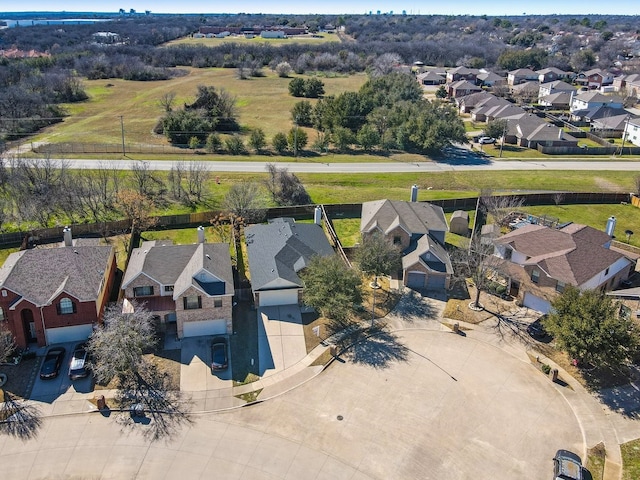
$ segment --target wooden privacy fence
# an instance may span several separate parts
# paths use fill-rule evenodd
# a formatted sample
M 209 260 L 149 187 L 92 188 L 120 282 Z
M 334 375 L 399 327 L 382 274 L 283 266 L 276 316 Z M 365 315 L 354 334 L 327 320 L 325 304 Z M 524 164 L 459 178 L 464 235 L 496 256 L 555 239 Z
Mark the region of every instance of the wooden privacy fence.
M 561 194 L 561 204 L 615 204 L 631 202 L 640 206 L 640 202 L 637 197 L 627 193 L 603 192 L 582 193 L 574 192 L 560 192 L 556 193 L 540 193 L 518 194 L 514 196 L 524 198 L 525 205 L 556 205 Z M 33 229 L 29 231 L 11 232 L 0 234 L 0 247 L 4 247 L 22 244 L 25 239 L 39 243 L 46 243 L 62 239 L 64 226 L 57 226 L 50 228 Z M 128 231 L 131 223 L 127 220 L 76 224 L 70 225 L 74 237 L 89 236 L 107 236 Z M 177 228 L 209 224 L 209 220 L 218 215 L 220 211 L 209 211 L 184 214 L 163 216 L 157 217 L 156 230 L 160 229 Z M 290 217 L 297 219 L 313 219 L 315 205 L 310 205 L 279 207 L 267 209 L 267 218 Z M 362 203 L 353 203 L 351 204 L 332 204 L 323 206 L 327 218 L 360 218 Z M 450 212 L 456 210 L 471 210 L 476 208 L 478 197 L 437 200 L 428 202 L 442 207 L 445 211 Z

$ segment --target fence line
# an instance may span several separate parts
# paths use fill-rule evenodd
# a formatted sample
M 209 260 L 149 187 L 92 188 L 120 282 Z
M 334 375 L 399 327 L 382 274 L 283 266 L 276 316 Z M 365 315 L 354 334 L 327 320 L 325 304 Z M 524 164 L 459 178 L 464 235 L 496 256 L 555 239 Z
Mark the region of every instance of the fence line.
M 584 204 L 615 204 L 632 202 L 633 198 L 627 193 L 599 192 L 584 193 L 576 192 L 516 194 L 525 199 L 525 205 Z M 50 228 L 33 229 L 29 231 L 13 232 L 0 234 L 0 247 L 24 244 L 28 242 L 45 243 L 62 239 L 64 225 Z M 130 227 L 130 220 L 119 220 L 115 221 L 75 224 L 70 225 L 74 236 L 105 236 L 128 231 Z M 157 223 L 154 229 L 195 226 L 203 224 L 208 224 L 210 219 L 218 215 L 221 211 L 208 211 L 157 217 Z M 298 206 L 276 207 L 267 210 L 267 218 L 290 217 L 296 219 L 313 219 L 315 204 Z M 323 205 L 323 212 L 327 218 L 360 218 L 362 203 Z M 428 202 L 442 207 L 445 211 L 450 212 L 456 210 L 470 210 L 476 208 L 478 197 L 437 200 Z

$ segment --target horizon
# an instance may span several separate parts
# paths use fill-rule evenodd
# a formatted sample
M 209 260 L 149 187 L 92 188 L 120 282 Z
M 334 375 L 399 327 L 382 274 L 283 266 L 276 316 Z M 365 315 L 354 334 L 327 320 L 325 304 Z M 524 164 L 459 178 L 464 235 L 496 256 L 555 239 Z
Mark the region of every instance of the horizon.
M 237 2 L 233 11 L 219 12 L 212 11 L 212 2 L 199 0 L 182 2 L 180 11 L 175 11 L 175 2 L 166 0 L 147 2 L 136 1 L 125 4 L 125 2 L 103 1 L 93 9 L 87 10 L 85 1 L 71 0 L 57 2 L 55 11 L 51 9 L 51 1 L 30 1 L 27 10 L 24 5 L 17 3 L 4 7 L 0 14 L 66 13 L 70 14 L 89 13 L 106 13 L 117 14 L 122 7 L 127 13 L 132 9 L 143 14 L 147 9 L 153 14 L 240 14 L 307 15 L 361 15 L 393 12 L 394 15 L 443 15 L 466 16 L 527 16 L 550 15 L 569 15 L 579 17 L 590 15 L 613 15 L 630 16 L 640 14 L 640 2 L 633 6 L 627 5 L 615 13 L 611 13 L 611 6 L 595 0 L 585 0 L 579 5 L 580 13 L 576 12 L 572 5 L 554 0 L 541 0 L 525 7 L 512 1 L 498 0 L 489 4 L 468 0 L 460 0 L 455 3 L 455 8 L 448 4 L 435 5 L 425 2 L 401 2 L 397 1 L 375 2 L 358 0 L 350 2 L 349 6 L 345 8 L 344 2 L 326 1 L 316 7 L 317 11 L 308 11 L 309 7 L 299 2 L 287 0 L 272 3 L 268 6 L 256 0 Z

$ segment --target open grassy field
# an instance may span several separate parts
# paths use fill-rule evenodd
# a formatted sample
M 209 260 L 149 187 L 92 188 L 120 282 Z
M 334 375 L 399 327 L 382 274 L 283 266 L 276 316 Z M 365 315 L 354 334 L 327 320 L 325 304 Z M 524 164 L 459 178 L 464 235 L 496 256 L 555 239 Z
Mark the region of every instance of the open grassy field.
M 294 104 L 302 99 L 289 96 L 288 87 L 291 78 L 281 78 L 269 70 L 264 70 L 265 76 L 243 80 L 237 80 L 235 69 L 224 69 L 218 68 L 200 69 L 184 67 L 188 75 L 164 81 L 139 82 L 116 79 L 83 81 L 90 100 L 81 103 L 64 105 L 70 115 L 61 123 L 50 127 L 32 138 L 31 142 L 46 142 L 59 143 L 63 142 L 121 144 L 123 127 L 125 143 L 168 145 L 166 137 L 152 133 L 154 126 L 164 113 L 158 102 L 163 95 L 169 92 L 176 92 L 174 107 L 179 107 L 194 100 L 198 85 L 211 85 L 227 91 L 236 97 L 240 124 L 244 129 L 262 128 L 269 142 L 275 133 L 288 131 L 292 126 L 290 111 Z M 321 76 L 327 95 L 356 90 L 366 81 L 366 74 Z M 309 99 L 313 103 L 318 100 Z M 315 133 L 309 129 L 310 135 Z
M 261 44 L 278 46 L 290 44 L 315 44 L 333 42 L 340 42 L 338 35 L 330 33 L 320 33 L 314 36 L 312 35 L 299 35 L 281 39 L 277 38 L 263 38 L 259 36 L 252 38 L 248 38 L 242 35 L 232 35 L 222 38 L 203 38 L 185 37 L 166 43 L 165 46 L 184 45 L 201 45 L 210 47 L 214 47 L 223 43 L 236 43 L 241 45 L 250 44 Z

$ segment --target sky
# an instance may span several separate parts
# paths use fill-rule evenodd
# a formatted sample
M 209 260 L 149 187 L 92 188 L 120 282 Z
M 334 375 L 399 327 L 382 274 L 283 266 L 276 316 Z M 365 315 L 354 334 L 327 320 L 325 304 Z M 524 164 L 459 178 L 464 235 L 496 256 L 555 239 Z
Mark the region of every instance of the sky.
M 349 1 L 323 0 L 312 2 L 284 0 L 267 2 L 256 0 L 239 0 L 231 2 L 219 2 L 208 0 L 184 1 L 168 0 L 129 0 L 119 1 L 105 0 L 95 3 L 84 0 L 73 0 L 47 1 L 29 0 L 24 3 L 18 2 L 3 1 L 4 5 L 0 5 L 0 12 L 15 12 L 20 11 L 117 12 L 121 7 L 127 11 L 133 8 L 140 13 L 146 10 L 157 13 L 237 13 L 324 14 L 362 14 L 370 12 L 386 12 L 429 15 L 427 14 L 480 15 L 485 14 L 491 16 L 533 14 L 569 14 L 578 16 L 589 14 L 611 14 L 634 15 L 640 14 L 640 1 L 632 0 L 617 3 L 615 11 L 611 12 L 611 5 L 601 0 L 583 0 L 579 2 L 572 2 L 553 0 L 539 0 L 528 2 L 509 0 L 460 0 L 449 2 L 440 0 L 422 1 L 407 0 L 393 1 L 370 0 L 372 1 L 354 0 Z

